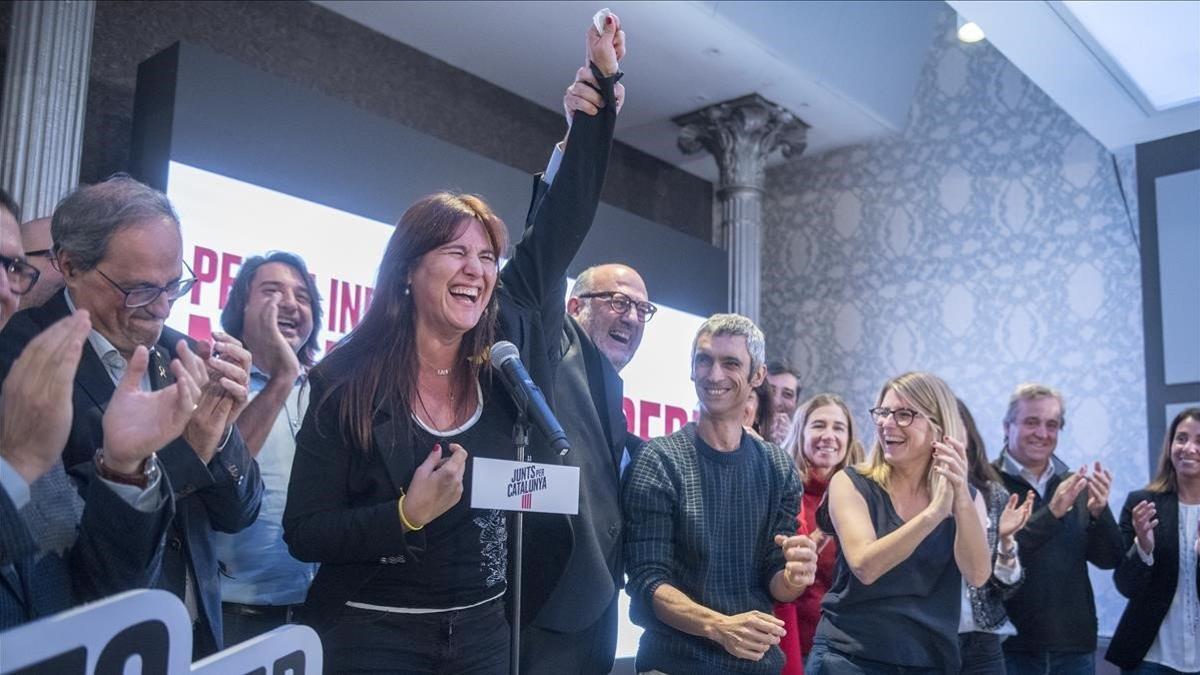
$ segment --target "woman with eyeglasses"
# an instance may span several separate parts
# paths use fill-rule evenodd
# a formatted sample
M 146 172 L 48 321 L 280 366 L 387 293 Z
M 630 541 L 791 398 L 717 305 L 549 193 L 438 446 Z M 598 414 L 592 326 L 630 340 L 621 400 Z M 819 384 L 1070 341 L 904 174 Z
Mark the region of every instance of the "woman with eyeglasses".
M 992 573 L 984 527 L 986 512 L 981 496 L 969 487 L 966 436 L 953 391 L 939 378 L 929 373 L 909 372 L 886 382 L 871 413 L 877 433 L 870 460 L 835 473 L 829 484 L 826 507 L 817 515 L 821 530 L 835 534 L 839 548 L 834 580 L 822 603 L 822 614 L 805 669 L 807 675 L 881 672 L 932 673 L 956 672 L 959 667 L 958 630 L 961 579 L 981 587 Z
M 383 255 L 372 302 L 360 324 L 311 372 L 311 404 L 299 434 L 283 521 L 285 541 L 298 560 L 321 563 L 302 610 L 302 620 L 320 631 L 328 672 L 453 673 L 496 674 L 510 670 L 510 631 L 505 602 L 508 573 L 507 519 L 503 511 L 470 507 L 473 467 L 467 455 L 514 460 L 513 426 L 518 414 L 499 377 L 493 377 L 486 362 L 496 336 L 516 344 L 533 378 L 544 386 L 552 380 L 556 365 L 548 355 L 559 342 L 566 270 L 591 226 L 602 188 L 619 99 L 618 62 L 624 52 L 624 35 L 614 14 L 601 32 L 589 26 L 586 45 L 591 68 L 580 70 L 564 104 L 575 112 L 562 161 L 547 191 L 536 200 L 529 226 L 502 272 L 498 262 L 507 245 L 507 227 L 479 196 L 439 192 L 416 201 L 401 217 Z M 534 443 L 527 451 L 538 462 L 557 462 L 545 443 Z M 586 106 L 570 97 L 584 96 Z
M 804 671 L 804 659 L 811 650 L 815 631 L 821 615 L 821 602 L 832 583 L 838 550 L 837 542 L 817 528 L 816 517 L 818 508 L 825 498 L 830 479 L 847 465 L 860 463 L 863 458 L 862 445 L 856 434 L 853 418 L 846 403 L 836 394 L 822 392 L 800 405 L 788 428 L 783 447 L 793 458 L 803 484 L 803 494 L 797 517 L 797 533 L 810 536 L 818 545 L 818 560 L 814 583 L 792 603 L 776 603 L 774 615 L 783 620 L 786 633 L 780 644 L 786 656 L 785 675 L 798 675 Z
M 1129 599 L 1105 657 L 1127 674 L 1200 673 L 1200 407 L 1190 407 L 1175 416 L 1164 440 L 1156 475 L 1144 489 L 1128 494 L 1119 520 L 1126 552 L 1113 575 L 1118 591 Z

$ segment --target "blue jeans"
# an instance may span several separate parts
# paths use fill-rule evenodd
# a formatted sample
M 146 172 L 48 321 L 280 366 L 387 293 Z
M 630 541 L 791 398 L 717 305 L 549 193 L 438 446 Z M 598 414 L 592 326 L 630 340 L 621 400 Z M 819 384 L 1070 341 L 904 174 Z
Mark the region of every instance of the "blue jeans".
M 812 648 L 805 660 L 805 675 L 931 675 L 940 672 L 940 669 L 934 669 L 900 666 L 849 655 L 830 648 L 825 640 L 816 638 Z
M 400 614 L 347 607 L 336 625 L 321 636 L 325 652 L 325 673 L 445 674 L 503 675 L 509 672 L 510 633 L 503 599 L 497 599 L 480 606 L 463 610 L 425 614 Z
M 1138 666 L 1133 669 L 1122 669 L 1122 675 L 1184 675 L 1183 671 L 1179 671 L 1175 669 L 1156 663 L 1146 661 L 1142 661 Z
M 1004 656 L 1008 675 L 1095 675 L 1095 656 L 1093 652 L 1031 652 L 1005 651 Z
M 959 634 L 960 656 L 961 660 L 960 675 L 1005 675 L 1005 657 L 1001 647 L 1001 641 L 999 636 L 993 633 L 977 631 Z

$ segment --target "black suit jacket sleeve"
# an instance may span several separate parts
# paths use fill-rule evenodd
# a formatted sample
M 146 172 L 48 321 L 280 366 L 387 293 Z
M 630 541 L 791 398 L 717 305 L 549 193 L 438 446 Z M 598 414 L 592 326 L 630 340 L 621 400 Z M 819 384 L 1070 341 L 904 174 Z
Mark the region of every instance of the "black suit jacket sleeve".
M 93 476 L 84 493 L 85 503 L 77 540 L 70 554 L 72 574 L 78 601 L 88 601 L 134 588 L 151 587 L 158 582 L 167 527 L 174 514 L 174 503 L 166 476 L 161 476 L 159 487 L 161 501 L 158 509 L 151 512 L 140 511 L 128 503 L 104 482 Z
M 1100 569 L 1115 569 L 1123 558 L 1122 539 L 1121 532 L 1110 508 L 1106 505 L 1099 517 L 1090 519 L 1087 534 L 1088 539 L 1087 548 L 1087 560 Z
M 296 452 L 289 483 L 289 495 L 283 516 L 284 538 L 292 555 L 302 561 L 326 563 L 377 563 L 381 559 L 412 552 L 413 547 L 424 547 L 424 532 L 406 533 L 400 520 L 397 499 L 388 494 L 365 494 L 361 500 L 354 502 L 348 486 L 364 470 L 361 466 L 367 454 L 362 449 L 348 446 L 338 431 L 342 428 L 337 419 L 338 399 L 325 400 L 326 387 L 318 375 L 310 379 L 310 406 L 296 440 Z
M 1142 492 L 1129 493 L 1122 509 L 1119 526 L 1121 531 L 1124 553 L 1114 573 L 1114 583 L 1118 591 L 1127 598 L 1132 599 L 1144 593 L 1149 586 L 1152 574 L 1152 567 L 1144 563 L 1135 548 L 1136 542 L 1136 532 L 1132 520 L 1132 510 L 1146 495 Z M 1156 551 L 1160 556 L 1162 551 Z
M 564 319 L 565 277 L 569 266 L 589 231 L 598 206 L 608 163 L 616 117 L 614 87 L 620 75 L 598 80 L 607 104 L 596 116 L 576 115 L 568 137 L 567 146 L 553 184 L 540 195 L 535 191 L 527 227 L 510 260 L 500 274 L 501 334 L 517 345 L 533 379 L 552 401 L 553 371 L 561 357 L 560 342 Z

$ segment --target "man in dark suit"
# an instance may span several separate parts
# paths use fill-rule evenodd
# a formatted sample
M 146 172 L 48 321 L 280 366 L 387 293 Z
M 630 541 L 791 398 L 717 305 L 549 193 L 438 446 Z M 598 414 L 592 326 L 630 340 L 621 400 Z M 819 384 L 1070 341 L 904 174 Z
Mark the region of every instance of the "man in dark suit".
M 171 387 L 152 393 L 140 391 L 137 384 L 149 361 L 145 348 L 138 350 L 104 414 L 105 464 L 126 474 L 147 463 L 146 482 L 138 485 L 93 478 L 81 496 L 64 470 L 60 456 L 70 428 L 72 382 L 90 326 L 86 311 L 60 320 L 33 339 L 13 365 L 0 396 L 0 608 L 0 630 L 67 609 L 80 602 L 152 584 L 159 574 L 165 534 L 174 509 L 168 482 L 162 478 L 153 451 L 183 430 L 201 390 L 185 370 L 175 365 L 180 380 Z
M 629 433 L 622 405 L 623 383 L 618 372 L 631 361 L 640 344 L 645 324 L 655 312 L 640 274 L 626 265 L 612 264 L 589 268 L 578 276 L 567 304 L 562 343 L 562 360 L 556 373 L 554 392 L 556 411 L 563 424 L 572 448 L 564 463 L 580 467 L 580 513 L 571 519 L 571 550 L 559 577 L 550 574 L 527 578 L 535 593 L 544 594 L 547 599 L 522 635 L 525 673 L 607 673 L 612 669 L 616 645 L 618 595 L 624 579 L 620 485 L 621 472 L 641 445 L 641 439 Z M 530 530 L 536 534 L 536 517 Z
M 139 346 L 149 349 L 149 369 L 139 380 L 142 392 L 160 391 L 173 383 L 167 363 L 175 357 L 203 389 L 182 433 L 158 450 L 157 456 L 174 492 L 176 509 L 167 537 L 159 586 L 179 595 L 194 620 L 194 655 L 204 656 L 222 647 L 221 609 L 213 531 L 237 532 L 255 521 L 263 489 L 257 468 L 233 423 L 246 404 L 250 355 L 235 339 L 219 334 L 192 347 L 184 336 L 163 326 L 174 300 L 185 295 L 195 280 L 185 275 L 178 219 L 166 196 L 124 175 L 77 189 L 57 206 L 51 223 L 56 255 L 67 287 L 41 306 L 18 313 L 0 334 L 0 378 L 6 377 L 21 350 L 38 334 L 58 320 L 79 310 L 88 310 L 92 322 L 73 387 L 73 418 L 62 461 L 86 491 L 93 474 L 118 482 L 143 480 L 146 465 L 129 475 L 105 461 L 106 430 L 101 423 L 103 413 Z

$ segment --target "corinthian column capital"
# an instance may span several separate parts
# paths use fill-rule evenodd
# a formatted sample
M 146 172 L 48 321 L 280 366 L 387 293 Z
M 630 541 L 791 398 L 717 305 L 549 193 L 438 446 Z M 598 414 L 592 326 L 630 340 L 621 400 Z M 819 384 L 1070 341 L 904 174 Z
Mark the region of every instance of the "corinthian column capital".
M 760 299 L 762 207 L 766 164 L 770 155 L 779 149 L 786 158 L 799 156 L 806 147 L 806 136 L 809 126 L 789 111 L 754 93 L 740 98 L 716 104 L 674 119 L 681 128 L 677 146 L 687 155 L 707 150 L 715 159 L 721 174 L 716 194 L 722 203 L 721 236 L 729 257 L 729 309 L 758 321 Z
M 786 157 L 800 156 L 807 144 L 806 136 L 809 126 L 789 111 L 755 93 L 737 99 L 715 104 L 674 119 L 681 127 L 677 145 L 684 154 L 695 154 L 705 149 L 716 159 L 720 173 L 720 189 L 735 188 L 749 188 L 761 191 L 764 183 L 767 158 L 778 149 Z

